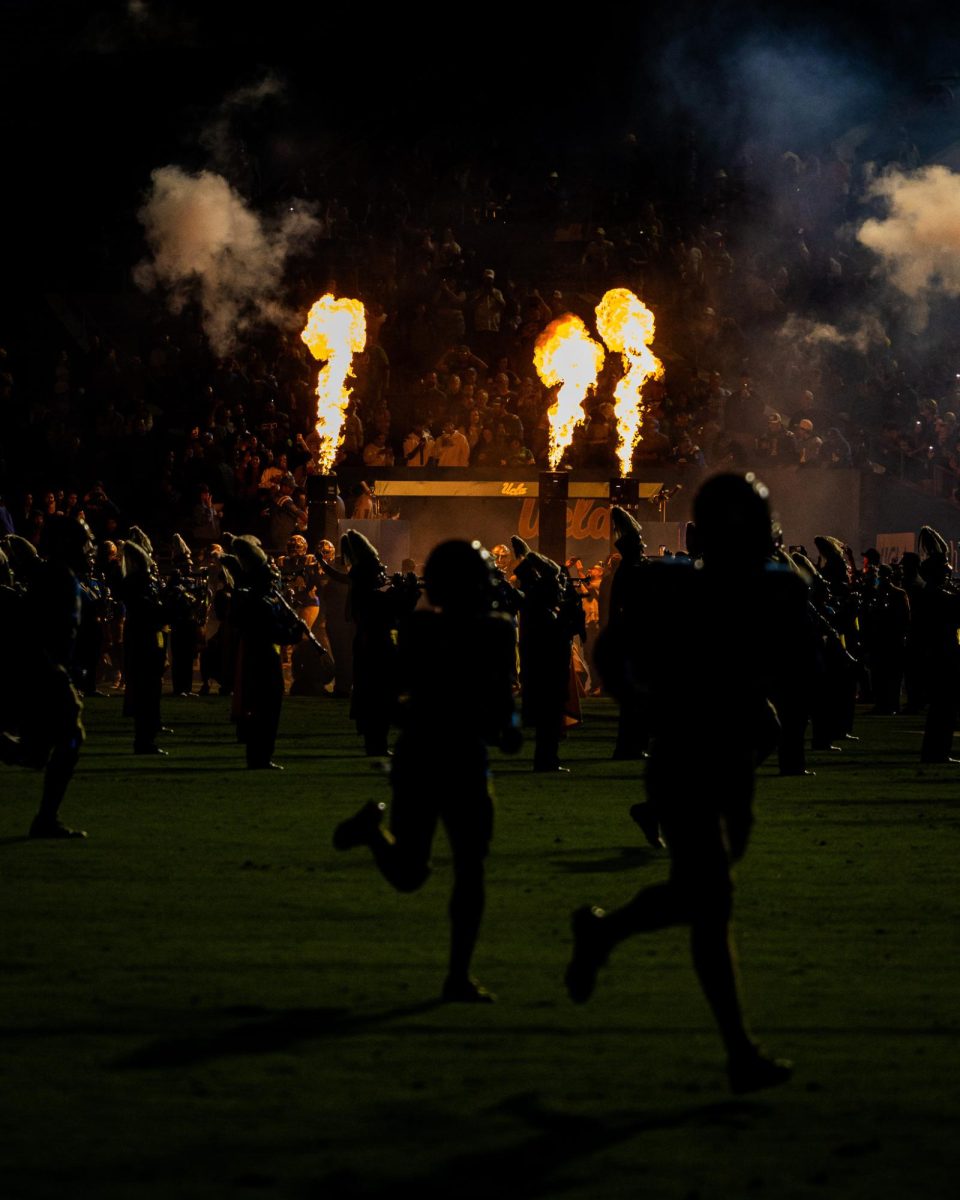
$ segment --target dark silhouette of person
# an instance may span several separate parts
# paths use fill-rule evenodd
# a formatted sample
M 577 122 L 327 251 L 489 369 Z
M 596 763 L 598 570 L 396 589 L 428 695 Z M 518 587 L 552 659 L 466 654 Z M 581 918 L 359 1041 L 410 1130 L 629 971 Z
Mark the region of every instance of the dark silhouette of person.
M 559 749 L 571 684 L 571 644 L 575 634 L 586 635 L 582 603 L 565 570 L 545 555 L 532 551 L 522 539 L 515 536 L 510 540 L 518 559 L 514 574 L 522 594 L 519 616 L 519 652 L 523 721 L 535 731 L 533 771 L 547 773 L 568 772 L 560 763 Z
M 768 560 L 772 549 L 771 522 L 765 489 L 752 476 L 718 475 L 703 485 L 693 505 L 698 559 L 652 563 L 643 587 L 643 605 L 619 643 L 628 667 L 622 673 L 648 705 L 651 736 L 646 781 L 647 795 L 656 808 L 670 854 L 669 880 L 642 890 L 623 907 L 609 913 L 586 905 L 573 913 L 574 949 L 565 977 L 569 996 L 580 1004 L 591 997 L 599 971 L 616 945 L 634 934 L 682 924 L 690 926 L 693 964 L 726 1048 L 729 1082 L 736 1093 L 782 1083 L 791 1075 L 792 1064 L 767 1056 L 749 1036 L 743 1018 L 730 935 L 732 892 L 731 867 L 745 852 L 752 821 L 754 771 L 758 748 L 769 739 L 769 695 L 801 668 L 788 647 L 802 654 L 805 638 L 789 634 L 804 629 L 808 589 L 795 573 Z M 771 641 L 785 632 L 783 653 L 770 654 Z
M 514 711 L 512 687 L 515 658 L 514 632 L 509 617 L 497 610 L 498 582 L 493 559 L 479 544 L 453 540 L 439 544 L 430 555 L 424 569 L 425 592 L 434 610 L 416 610 L 401 623 L 398 641 L 398 676 L 406 699 L 399 717 L 401 731 L 394 752 L 391 773 L 392 797 L 388 830 L 381 825 L 385 805 L 371 801 L 336 828 L 333 841 L 339 851 L 367 844 L 381 873 L 400 892 L 419 890 L 429 876 L 432 843 L 438 821 L 443 825 L 451 847 L 454 879 L 449 908 L 451 931 L 448 971 L 442 990 L 444 1000 L 475 1003 L 494 999 L 471 975 L 470 969 L 485 903 L 484 864 L 493 830 L 493 804 L 489 788 L 487 744 L 496 744 L 509 754 L 519 750 L 522 738 Z
M 236 722 L 238 740 L 245 745 L 247 767 L 251 769 L 283 770 L 273 759 L 284 694 L 282 647 L 299 643 L 305 627 L 295 612 L 285 604 L 279 590 L 279 577 L 257 539 L 251 535 L 243 535 L 230 540 L 230 549 L 240 568 L 233 580 L 230 616 L 236 642 L 235 685 L 231 712 Z
M 815 772 L 807 769 L 805 743 L 807 726 L 811 716 L 821 723 L 830 703 L 828 693 L 830 682 L 842 668 L 839 660 L 845 661 L 850 669 L 855 669 L 856 663 L 844 648 L 844 640 L 836 626 L 836 613 L 828 584 L 809 558 L 800 550 L 786 551 L 779 546 L 775 559 L 796 571 L 808 588 L 806 641 L 808 646 L 806 657 L 807 665 L 798 678 L 781 681 L 785 686 L 771 695 L 780 724 L 778 747 L 779 772 L 781 776 L 813 776 Z M 771 653 L 780 653 L 782 641 L 771 647 Z
M 60 820 L 59 812 L 78 759 L 84 736 L 81 699 L 71 680 L 72 655 L 80 618 L 79 583 L 70 562 L 80 571 L 86 570 L 93 549 L 89 530 L 81 521 L 59 515 L 47 524 L 48 547 L 56 541 L 56 553 L 48 561 L 39 558 L 32 544 L 12 534 L 3 540 L 10 556 L 0 549 L 0 761 L 44 771 L 40 806 L 29 828 L 31 839 L 74 839 L 87 837 L 84 831 L 70 828 Z
M 318 596 L 320 603 L 320 613 L 317 623 L 324 627 L 319 637 L 329 645 L 335 669 L 332 695 L 342 698 L 350 697 L 353 684 L 353 645 L 354 631 L 349 614 L 349 569 L 342 557 L 337 557 L 336 546 L 325 538 L 318 544 L 316 557 L 321 574 L 319 580 Z
M 646 557 L 641 525 L 625 510 L 615 506 L 611 508 L 611 523 L 617 535 L 615 543 L 619 553 L 610 591 L 609 618 L 595 651 L 595 659 L 606 688 L 618 698 L 618 726 L 613 758 L 619 760 L 642 760 L 646 758 L 649 744 L 649 713 L 645 698 L 632 687 L 628 678 L 629 664 L 622 651 L 625 644 L 635 642 L 638 632 L 633 626 L 644 606 L 644 584 L 650 564 Z M 652 847 L 663 847 L 656 804 L 648 800 L 631 805 L 630 814 Z
M 125 611 L 123 638 L 124 681 L 125 685 L 123 713 L 134 720 L 134 753 L 164 756 L 167 752 L 156 745 L 156 738 L 161 730 L 161 693 L 165 659 L 163 632 L 167 619 L 158 584 L 155 564 L 148 550 L 139 541 L 127 540 L 123 546 L 123 571 L 119 596 Z
M 175 696 L 193 696 L 193 674 L 200 634 L 200 624 L 205 618 L 204 594 L 199 578 L 194 574 L 192 553 L 182 537 L 174 532 L 172 543 L 172 570 L 162 591 L 162 597 L 170 627 L 169 638 L 171 689 Z
M 388 587 L 387 574 L 374 545 L 362 534 L 350 528 L 341 540 L 343 558 L 349 565 L 349 613 L 355 629 L 353 648 L 353 682 L 350 713 L 363 740 L 365 753 L 373 757 L 387 756 L 390 724 L 398 693 L 396 635 L 398 623 L 414 609 L 420 594 L 415 576 L 395 576 Z
M 79 586 L 81 607 L 71 674 L 75 685 L 83 698 L 104 698 L 105 694 L 97 687 L 105 641 L 105 634 L 113 607 L 109 581 L 106 574 L 96 563 L 97 554 L 89 528 L 85 534 L 86 542 L 74 555 L 72 568 Z M 44 530 L 48 548 L 61 540 L 55 535 L 51 544 L 50 536 L 51 522 Z M 80 540 L 74 537 L 65 539 L 67 547 Z
M 847 548 L 835 538 L 824 535 L 813 539 L 820 555 L 819 571 L 827 586 L 828 596 L 825 612 L 839 637 L 826 643 L 823 672 L 813 699 L 811 715 L 811 745 L 814 750 L 839 750 L 832 742 L 838 740 L 859 740 L 852 734 L 862 651 L 860 629 L 860 594 L 851 582 L 851 556 Z
M 231 695 L 234 687 L 236 656 L 235 632 L 231 617 L 234 577 L 242 571 L 237 560 L 220 550 L 206 571 L 206 604 L 209 629 L 211 613 L 214 619 L 213 632 L 205 635 L 199 658 L 201 682 L 199 696 L 209 695 L 211 679 L 219 684 L 219 695 Z
M 611 521 L 616 534 L 615 545 L 621 557 L 612 579 L 608 622 L 613 631 L 606 641 L 606 645 L 617 644 L 622 623 L 630 619 L 628 605 L 632 608 L 640 593 L 648 564 L 640 524 L 625 510 L 615 506 L 611 510 Z M 620 760 L 642 760 L 646 755 L 649 739 L 649 731 L 645 723 L 643 706 L 630 704 L 629 693 L 625 693 L 620 705 L 617 737 L 612 758 Z
M 894 584 L 892 568 L 885 564 L 878 564 L 863 586 L 861 626 L 866 662 L 869 672 L 874 707 L 872 711 L 874 715 L 899 715 L 905 664 L 906 644 L 910 629 L 910 605 L 906 592 Z
M 924 525 L 918 538 L 921 560 L 919 571 L 925 583 L 923 602 L 916 613 L 917 633 L 928 705 L 920 755 L 921 761 L 928 763 L 953 763 L 960 761 L 951 757 L 960 683 L 960 594 L 952 583 L 948 544 L 937 531 Z
M 927 649 L 923 644 L 923 637 L 926 626 L 923 609 L 927 594 L 927 585 L 920 571 L 921 558 L 916 552 L 905 552 L 901 559 L 902 585 L 907 596 L 910 609 L 910 623 L 906 641 L 904 661 L 904 682 L 905 703 L 901 710 L 904 714 L 915 715 L 923 710 L 927 703 L 925 662 Z

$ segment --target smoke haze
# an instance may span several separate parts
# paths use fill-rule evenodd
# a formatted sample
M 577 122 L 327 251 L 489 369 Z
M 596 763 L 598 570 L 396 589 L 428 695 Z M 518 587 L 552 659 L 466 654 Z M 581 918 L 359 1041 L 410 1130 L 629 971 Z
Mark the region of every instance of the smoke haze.
M 285 86 L 281 78 L 269 72 L 257 82 L 239 87 L 227 95 L 201 130 L 198 140 L 208 155 L 210 164 L 222 174 L 229 176 L 236 167 L 237 145 L 235 126 L 243 115 L 258 109 L 266 100 L 281 98 Z
M 153 171 L 150 193 L 138 214 L 153 258 L 140 263 L 134 271 L 135 282 L 146 291 L 159 287 L 165 290 L 171 310 L 179 313 L 187 303 L 198 302 L 206 335 L 216 354 L 229 354 L 245 332 L 256 326 L 270 324 L 285 327 L 292 324 L 293 315 L 281 301 L 283 271 L 290 256 L 306 247 L 318 231 L 318 223 L 306 206 L 294 202 L 277 221 L 261 220 L 221 175 L 206 171 L 192 175 L 173 165 Z
M 670 37 L 659 53 L 659 84 L 654 102 L 662 108 L 670 129 L 681 116 L 723 155 L 748 142 L 803 152 L 806 146 L 837 137 L 859 121 L 873 117 L 885 107 L 882 72 L 863 55 L 863 48 L 826 23 L 817 29 L 788 26 L 771 18 L 747 20 L 728 6 L 716 6 Z
M 857 239 L 878 256 L 886 279 L 912 302 L 911 314 L 915 330 L 926 326 L 931 301 L 937 296 L 954 297 L 960 295 L 960 176 L 943 166 L 933 165 L 907 173 L 894 169 L 873 178 L 868 187 L 868 197 L 879 201 L 885 212 L 883 216 L 869 219 L 858 228 Z
M 882 345 L 887 341 L 886 331 L 879 317 L 871 313 L 853 317 L 853 323 L 843 322 L 841 326 L 811 319 L 794 314 L 789 315 L 777 331 L 777 337 L 790 343 L 811 346 L 830 346 L 848 348 L 865 355 L 872 347 Z

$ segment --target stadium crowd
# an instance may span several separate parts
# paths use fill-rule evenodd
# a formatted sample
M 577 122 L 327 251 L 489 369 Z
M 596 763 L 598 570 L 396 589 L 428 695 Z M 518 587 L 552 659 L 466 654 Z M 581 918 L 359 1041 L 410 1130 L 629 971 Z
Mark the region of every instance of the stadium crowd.
M 609 286 L 630 286 L 655 312 L 664 377 L 646 385 L 646 419 L 634 464 L 714 468 L 795 464 L 801 469 L 859 467 L 894 473 L 933 494 L 955 498 L 960 468 L 958 376 L 948 351 L 917 344 L 903 315 L 875 302 L 869 254 L 840 232 L 856 211 L 863 164 L 826 146 L 818 153 L 745 146 L 727 165 L 716 165 L 690 135 L 653 185 L 642 171 L 632 134 L 595 169 L 570 176 L 520 165 L 498 178 L 480 154 L 471 167 L 446 170 L 425 154 L 383 165 L 367 190 L 317 201 L 322 237 L 309 258 L 298 262 L 287 300 L 299 314 L 323 291 L 362 297 L 367 309 L 368 347 L 355 359 L 356 384 L 338 462 L 344 487 L 363 504 L 363 474 L 389 468 L 521 468 L 546 465 L 548 393 L 533 370 L 534 339 L 554 316 L 573 311 L 591 323 L 597 302 Z M 109 537 L 133 521 L 148 525 L 162 544 L 179 529 L 196 548 L 217 540 L 220 528 L 256 533 L 271 549 L 280 550 L 305 508 L 304 482 L 315 465 L 310 447 L 316 366 L 299 340 L 299 328 L 264 330 L 219 356 L 205 342 L 196 311 L 170 316 L 157 295 L 142 298 L 129 281 L 110 304 L 80 294 L 67 299 L 83 320 L 50 321 L 46 334 L 22 346 L 0 332 L 0 525 L 37 542 L 47 514 L 83 512 L 96 533 Z M 616 470 L 613 396 L 620 356 L 610 354 L 564 461 L 569 465 Z M 887 160 L 915 153 L 896 143 Z

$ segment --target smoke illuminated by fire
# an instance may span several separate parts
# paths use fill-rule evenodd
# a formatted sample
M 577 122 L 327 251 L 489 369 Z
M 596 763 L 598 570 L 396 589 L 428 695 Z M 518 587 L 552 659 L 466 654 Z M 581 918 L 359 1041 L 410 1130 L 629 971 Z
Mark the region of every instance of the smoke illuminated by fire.
M 960 292 L 960 174 L 942 165 L 934 164 L 909 172 L 892 169 L 869 180 L 867 196 L 881 204 L 883 213 L 865 221 L 857 231 L 857 240 L 879 256 L 889 281 L 912 302 L 906 314 L 914 331 L 921 331 L 927 324 L 931 302 L 938 297 L 957 297 Z
M 328 473 L 333 465 L 336 453 L 343 440 L 344 421 L 351 393 L 347 381 L 352 378 L 351 369 L 353 355 L 364 350 L 366 342 L 366 320 L 364 307 L 361 301 L 324 294 L 312 307 L 301 337 L 315 359 L 324 363 L 319 372 L 316 391 L 318 399 L 316 430 L 319 440 L 318 464 L 322 473 Z
M 553 321 L 538 335 L 534 350 L 534 365 L 544 385 L 550 388 L 559 386 L 554 402 L 548 411 L 549 429 L 549 461 L 551 470 L 556 469 L 565 449 L 571 442 L 575 426 L 583 419 L 582 402 L 590 388 L 595 385 L 605 357 L 603 347 L 591 337 L 583 321 L 575 315 L 567 313 Z
M 623 355 L 625 371 L 615 390 L 615 409 L 617 421 L 618 453 L 622 476 L 629 474 L 634 450 L 641 438 L 643 415 L 642 387 L 650 377 L 659 378 L 663 373 L 663 366 L 650 349 L 655 333 L 654 314 L 629 289 L 619 288 L 607 291 L 596 310 L 597 328 L 608 349 Z
M 259 216 L 222 176 L 206 170 L 193 175 L 173 165 L 153 171 L 150 191 L 138 216 L 144 228 L 151 254 L 134 269 L 135 282 L 145 291 L 163 288 L 172 311 L 179 314 L 189 302 L 199 303 L 205 335 L 217 356 L 229 356 L 246 333 L 267 324 L 286 328 L 294 317 L 283 301 L 283 279 L 288 260 L 305 249 L 321 228 L 306 204 L 293 200 L 276 219 Z

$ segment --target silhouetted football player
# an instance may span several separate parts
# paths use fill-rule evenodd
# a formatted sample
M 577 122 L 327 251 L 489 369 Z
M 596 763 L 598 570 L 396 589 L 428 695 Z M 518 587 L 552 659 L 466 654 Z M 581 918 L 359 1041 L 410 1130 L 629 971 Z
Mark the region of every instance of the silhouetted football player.
M 448 1001 L 485 1002 L 493 997 L 471 977 L 470 968 L 484 907 L 484 863 L 493 829 L 493 806 L 488 779 L 487 744 L 498 744 L 509 753 L 519 749 L 521 737 L 513 706 L 514 636 L 511 619 L 495 610 L 498 583 L 492 558 L 478 544 L 450 540 L 433 549 L 424 571 L 427 596 L 435 611 L 417 610 L 400 625 L 398 677 L 404 700 L 391 772 L 392 799 L 388 829 L 381 826 L 384 805 L 371 802 L 335 829 L 334 844 L 340 850 L 368 844 L 383 876 L 399 891 L 416 891 L 430 875 L 430 852 L 437 823 L 442 821 L 452 850 L 454 879 L 450 902 L 451 937 L 448 970 L 441 995 Z
M 804 648 L 807 594 L 803 581 L 789 569 L 770 564 L 771 524 L 765 489 L 750 477 L 720 475 L 705 483 L 694 504 L 699 559 L 695 563 L 678 560 L 650 564 L 636 610 L 620 645 L 627 662 L 615 687 L 632 686 L 636 702 L 647 703 L 651 734 L 646 783 L 649 799 L 655 805 L 671 859 L 669 880 L 642 890 L 622 908 L 606 913 L 596 908 L 582 907 L 573 914 L 574 952 L 565 977 L 571 999 L 584 1003 L 592 994 L 598 972 L 615 946 L 632 935 L 680 924 L 690 926 L 693 964 L 726 1046 L 730 1084 L 737 1093 L 779 1083 L 790 1077 L 791 1065 L 766 1056 L 750 1038 L 743 1020 L 730 937 L 732 901 L 731 866 L 744 854 L 751 826 L 754 770 L 758 749 L 769 738 L 769 696 L 802 669 L 789 647 Z M 772 655 L 773 643 L 785 648 Z

